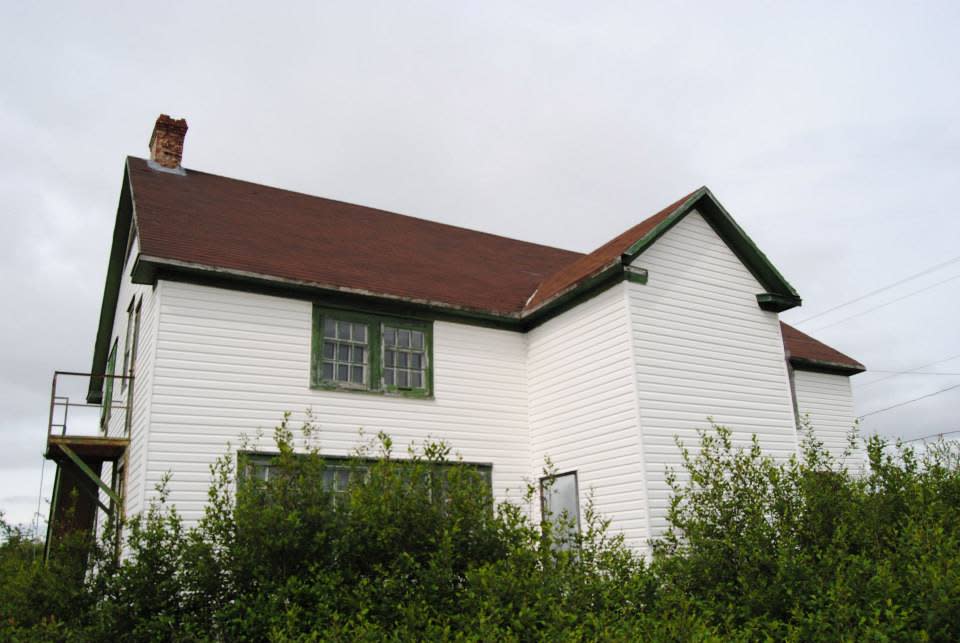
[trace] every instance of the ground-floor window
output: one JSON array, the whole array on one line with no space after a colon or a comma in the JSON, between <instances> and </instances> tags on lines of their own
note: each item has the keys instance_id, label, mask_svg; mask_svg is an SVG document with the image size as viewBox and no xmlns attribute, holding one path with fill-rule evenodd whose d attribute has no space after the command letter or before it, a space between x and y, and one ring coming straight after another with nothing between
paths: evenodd
<instances>
[{"instance_id":1,"label":"ground-floor window","mask_svg":"<svg viewBox=\"0 0 960 643\"><path fill-rule=\"evenodd\" d=\"M554 525L556 535L564 548L571 546L580 530L579 492L578 487L577 473L573 471L544 477L540 479L541 501L541 507L544 518Z\"/></svg>"}]
</instances>

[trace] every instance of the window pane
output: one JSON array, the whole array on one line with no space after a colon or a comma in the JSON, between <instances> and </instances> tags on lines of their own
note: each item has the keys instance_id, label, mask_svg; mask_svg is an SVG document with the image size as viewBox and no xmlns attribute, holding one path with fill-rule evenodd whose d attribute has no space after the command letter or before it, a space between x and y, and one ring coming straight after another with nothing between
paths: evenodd
<instances>
[{"instance_id":1,"label":"window pane","mask_svg":"<svg viewBox=\"0 0 960 643\"><path fill-rule=\"evenodd\" d=\"M343 339L350 339L350 330L351 324L348 322L342 321L337 322L338 326L338 338Z\"/></svg>"},{"instance_id":2,"label":"window pane","mask_svg":"<svg viewBox=\"0 0 960 643\"><path fill-rule=\"evenodd\" d=\"M323 483L325 491L332 491L333 489L335 474L335 470L331 467L328 466L323 473Z\"/></svg>"},{"instance_id":3,"label":"window pane","mask_svg":"<svg viewBox=\"0 0 960 643\"><path fill-rule=\"evenodd\" d=\"M411 343L413 348L418 349L422 349L424 345L424 336L422 332L418 331L411 331Z\"/></svg>"},{"instance_id":4,"label":"window pane","mask_svg":"<svg viewBox=\"0 0 960 643\"><path fill-rule=\"evenodd\" d=\"M544 509L549 514L549 520L555 524L564 528L566 532L556 534L561 538L572 539L579 531L579 501L577 491L576 472L555 476L541 481L541 487ZM568 548L571 544L565 543L562 548Z\"/></svg>"},{"instance_id":5,"label":"window pane","mask_svg":"<svg viewBox=\"0 0 960 643\"><path fill-rule=\"evenodd\" d=\"M333 338L336 336L336 324L335 320L328 318L324 318L324 337Z\"/></svg>"},{"instance_id":6,"label":"window pane","mask_svg":"<svg viewBox=\"0 0 960 643\"><path fill-rule=\"evenodd\" d=\"M408 387L408 378L407 371L401 371L403 370L397 372L397 386L402 387Z\"/></svg>"},{"instance_id":7,"label":"window pane","mask_svg":"<svg viewBox=\"0 0 960 643\"><path fill-rule=\"evenodd\" d=\"M360 342L366 342L366 326L362 324L353 324L353 340Z\"/></svg>"},{"instance_id":8,"label":"window pane","mask_svg":"<svg viewBox=\"0 0 960 643\"><path fill-rule=\"evenodd\" d=\"M396 345L396 333L395 329L385 326L383 330L383 340L385 346L392 347Z\"/></svg>"},{"instance_id":9,"label":"window pane","mask_svg":"<svg viewBox=\"0 0 960 643\"><path fill-rule=\"evenodd\" d=\"M350 346L345 344L339 344L338 347L338 361L349 361L350 350Z\"/></svg>"},{"instance_id":10,"label":"window pane","mask_svg":"<svg viewBox=\"0 0 960 643\"><path fill-rule=\"evenodd\" d=\"M384 361L386 366L393 366L395 362L395 351L385 350Z\"/></svg>"},{"instance_id":11,"label":"window pane","mask_svg":"<svg viewBox=\"0 0 960 643\"><path fill-rule=\"evenodd\" d=\"M410 376L410 386L414 388L423 388L422 380L422 376L420 372L413 372Z\"/></svg>"},{"instance_id":12,"label":"window pane","mask_svg":"<svg viewBox=\"0 0 960 643\"><path fill-rule=\"evenodd\" d=\"M330 362L324 362L322 366L322 378L326 380L332 380L334 372L334 364Z\"/></svg>"},{"instance_id":13,"label":"window pane","mask_svg":"<svg viewBox=\"0 0 960 643\"><path fill-rule=\"evenodd\" d=\"M398 329L397 334L397 340L398 346L403 347L410 347L410 331L405 329Z\"/></svg>"},{"instance_id":14,"label":"window pane","mask_svg":"<svg viewBox=\"0 0 960 643\"><path fill-rule=\"evenodd\" d=\"M361 384L364 382L363 377L363 367L359 366L352 366L351 369L351 381L355 383Z\"/></svg>"},{"instance_id":15,"label":"window pane","mask_svg":"<svg viewBox=\"0 0 960 643\"><path fill-rule=\"evenodd\" d=\"M332 342L324 342L323 353L323 357L326 359L333 359L335 354L335 344Z\"/></svg>"},{"instance_id":16,"label":"window pane","mask_svg":"<svg viewBox=\"0 0 960 643\"><path fill-rule=\"evenodd\" d=\"M395 382L395 378L394 376L395 370L391 368L386 368L388 369L384 369L384 381L385 385L389 386L393 386Z\"/></svg>"},{"instance_id":17,"label":"window pane","mask_svg":"<svg viewBox=\"0 0 960 643\"><path fill-rule=\"evenodd\" d=\"M408 354L403 352L397 353L397 365L402 368L406 368L408 361Z\"/></svg>"},{"instance_id":18,"label":"window pane","mask_svg":"<svg viewBox=\"0 0 960 643\"><path fill-rule=\"evenodd\" d=\"M336 470L336 481L337 479L336 488L339 492L347 489L349 483L350 471L347 469L341 469Z\"/></svg>"},{"instance_id":19,"label":"window pane","mask_svg":"<svg viewBox=\"0 0 960 643\"><path fill-rule=\"evenodd\" d=\"M349 368L347 364L338 365L337 372L337 379L344 382L349 381Z\"/></svg>"},{"instance_id":20,"label":"window pane","mask_svg":"<svg viewBox=\"0 0 960 643\"><path fill-rule=\"evenodd\" d=\"M365 363L365 348L358 346L354 346L352 350L352 362L354 363L361 364Z\"/></svg>"},{"instance_id":21,"label":"window pane","mask_svg":"<svg viewBox=\"0 0 960 643\"><path fill-rule=\"evenodd\" d=\"M410 367L416 369L421 369L422 365L422 353L412 353L410 356Z\"/></svg>"}]
</instances>

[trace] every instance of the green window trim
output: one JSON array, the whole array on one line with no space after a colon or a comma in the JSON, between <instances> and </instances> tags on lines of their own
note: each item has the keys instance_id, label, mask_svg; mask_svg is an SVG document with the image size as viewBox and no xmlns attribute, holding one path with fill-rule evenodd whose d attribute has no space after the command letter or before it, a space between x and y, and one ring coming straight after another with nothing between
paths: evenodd
<instances>
[{"instance_id":1,"label":"green window trim","mask_svg":"<svg viewBox=\"0 0 960 643\"><path fill-rule=\"evenodd\" d=\"M116 367L116 356L118 345L118 338L115 338L107 361L107 367L104 388L104 393L101 408L101 428L106 434L111 416L112 410L114 378Z\"/></svg>"},{"instance_id":2,"label":"green window trim","mask_svg":"<svg viewBox=\"0 0 960 643\"><path fill-rule=\"evenodd\" d=\"M343 391L426 399L433 398L433 323L429 321L406 319L339 309L326 308L314 303L313 310L310 373L310 388L333 391ZM323 377L324 324L328 320L366 325L366 356L365 371L362 384ZM387 385L384 379L384 328L422 332L423 346L422 385L401 387L395 384Z\"/></svg>"},{"instance_id":3,"label":"green window trim","mask_svg":"<svg viewBox=\"0 0 960 643\"><path fill-rule=\"evenodd\" d=\"M376 458L360 458L352 456L321 455L324 468L324 484L329 485L326 490L336 495L344 493L352 477L358 475L367 476L370 468L380 461ZM238 451L238 482L242 484L245 480L256 479L264 481L269 479L271 470L280 454L275 452L257 451ZM442 473L456 466L465 466L477 472L493 492L493 464L476 462L451 461L431 466L431 471ZM397 463L411 465L413 461L398 459L393 461ZM308 454L298 454L298 457L308 457Z\"/></svg>"}]
</instances>

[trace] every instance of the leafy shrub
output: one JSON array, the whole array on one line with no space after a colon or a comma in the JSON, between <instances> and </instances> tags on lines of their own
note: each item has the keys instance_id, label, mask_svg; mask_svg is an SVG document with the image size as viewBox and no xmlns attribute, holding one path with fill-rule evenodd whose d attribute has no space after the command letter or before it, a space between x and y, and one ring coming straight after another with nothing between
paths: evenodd
<instances>
[{"instance_id":1,"label":"leafy shrub","mask_svg":"<svg viewBox=\"0 0 960 643\"><path fill-rule=\"evenodd\" d=\"M278 453L266 479L251 474L250 461L224 456L214 466L207 510L198 525L188 528L166 500L165 484L146 512L125 525L124 558L115 557L116 543L66 539L44 567L31 540L6 523L0 553L0 639L175 641L214 640L685 640L952 640L960 630L954 607L960 599L960 527L956 518L960 502L958 450L941 445L922 455L872 439L868 444L870 471L855 476L833 461L811 436L799 456L785 463L771 460L756 445L738 450L723 426L703 433L697 451L684 450L684 477L674 476L668 530L655 544L649 561L629 551L588 502L583 529L572 547L559 546L566 531L530 519L536 489L529 487L522 503L494 503L488 481L476 470L456 460L445 443L427 443L398 460L387 435L353 459L349 486L334 494L324 482L328 467L316 448L314 428L307 422L297 442L286 418L273 434Z\"/></svg>"}]
</instances>

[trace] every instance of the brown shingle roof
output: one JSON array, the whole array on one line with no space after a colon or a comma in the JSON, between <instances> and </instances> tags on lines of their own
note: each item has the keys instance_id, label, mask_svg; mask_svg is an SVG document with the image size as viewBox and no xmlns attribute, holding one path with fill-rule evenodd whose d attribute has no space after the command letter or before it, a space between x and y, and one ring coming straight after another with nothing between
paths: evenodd
<instances>
[{"instance_id":1,"label":"brown shingle roof","mask_svg":"<svg viewBox=\"0 0 960 643\"><path fill-rule=\"evenodd\" d=\"M586 279L602 271L620 258L632 244L642 238L673 213L691 197L691 193L624 232L602 246L564 267L540 284L536 292L527 304L525 310L532 310L567 291Z\"/></svg>"},{"instance_id":2,"label":"brown shingle roof","mask_svg":"<svg viewBox=\"0 0 960 643\"><path fill-rule=\"evenodd\" d=\"M145 160L130 157L128 164L142 255L332 287L487 312L518 315L539 283L583 255L575 252L530 243L361 206L302 194L191 170L182 175L151 169Z\"/></svg>"},{"instance_id":3,"label":"brown shingle roof","mask_svg":"<svg viewBox=\"0 0 960 643\"><path fill-rule=\"evenodd\" d=\"M832 365L837 367L837 370L847 370L851 372L862 372L866 370L861 363L785 323L781 322L781 329L785 348L792 363L797 367L802 368L806 366L818 366L828 367Z\"/></svg>"},{"instance_id":4,"label":"brown shingle roof","mask_svg":"<svg viewBox=\"0 0 960 643\"><path fill-rule=\"evenodd\" d=\"M622 254L690 199L690 194L651 216L587 255L370 208L270 187L191 170L179 174L151 169L145 160L131 157L127 162L142 255L150 258L271 277L338 289L404 299L517 318L565 293L619 260ZM783 323L784 342L794 362L834 364L852 371L864 369L860 363Z\"/></svg>"}]
</instances>

